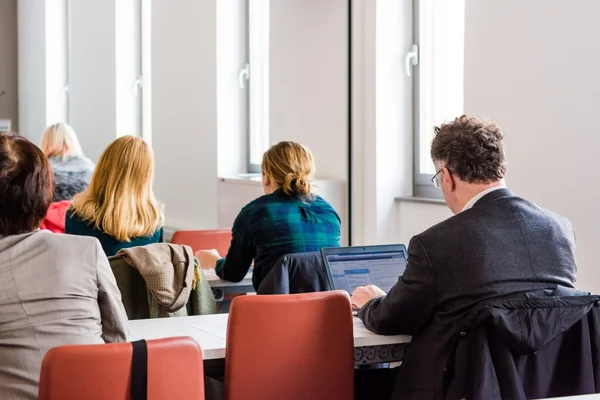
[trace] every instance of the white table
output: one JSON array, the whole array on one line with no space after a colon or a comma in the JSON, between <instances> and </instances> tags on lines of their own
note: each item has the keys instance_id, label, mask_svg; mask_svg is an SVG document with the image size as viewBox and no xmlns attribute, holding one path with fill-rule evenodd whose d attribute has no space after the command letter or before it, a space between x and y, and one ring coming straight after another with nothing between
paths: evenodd
<instances>
[{"instance_id":1,"label":"white table","mask_svg":"<svg viewBox=\"0 0 600 400\"><path fill-rule=\"evenodd\" d=\"M204 360L224 359L225 355L228 314L216 314L210 315L137 320L129 321L132 340L144 339L149 340L177 336L190 336L199 344L202 350ZM370 364L384 362L401 361L403 357L403 347L411 340L410 336L403 335L391 336L382 336L368 331L358 318L354 316L354 330L355 364Z\"/></svg>"},{"instance_id":2,"label":"white table","mask_svg":"<svg viewBox=\"0 0 600 400\"><path fill-rule=\"evenodd\" d=\"M227 281L222 279L216 275L215 270L211 269L212 270L203 270L205 276L211 287L216 288L221 288L247 286L251 287L253 292L254 290L252 283L252 271L248 272L241 282L233 282Z\"/></svg>"},{"instance_id":3,"label":"white table","mask_svg":"<svg viewBox=\"0 0 600 400\"><path fill-rule=\"evenodd\" d=\"M212 289L216 301L221 302L223 301L226 294L251 293L255 292L252 281L252 271L248 272L241 282L231 282L223 280L217 276L214 270L203 270L205 276Z\"/></svg>"}]
</instances>

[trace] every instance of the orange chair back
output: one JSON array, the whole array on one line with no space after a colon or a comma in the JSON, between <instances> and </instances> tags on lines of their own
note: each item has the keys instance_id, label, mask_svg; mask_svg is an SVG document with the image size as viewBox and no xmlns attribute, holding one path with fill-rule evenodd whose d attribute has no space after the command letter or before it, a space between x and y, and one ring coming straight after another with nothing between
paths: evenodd
<instances>
[{"instance_id":1,"label":"orange chair back","mask_svg":"<svg viewBox=\"0 0 600 400\"><path fill-rule=\"evenodd\" d=\"M116 343L114 344L82 345L72 345L56 347L48 351L42 362L39 389L39 400L77 400L81 399L92 400L130 400L132 349L131 343ZM148 400L178 399L195 400L204 400L204 391L203 364L201 351L197 343L190 337L177 337L147 341L148 355Z\"/></svg>"},{"instance_id":2,"label":"orange chair back","mask_svg":"<svg viewBox=\"0 0 600 400\"><path fill-rule=\"evenodd\" d=\"M335 291L287 295L251 296L238 297L233 300L228 321L226 353L225 390L226 400L307 400L354 399L354 366L353 325L350 299L346 292Z\"/></svg>"},{"instance_id":3,"label":"orange chair back","mask_svg":"<svg viewBox=\"0 0 600 400\"><path fill-rule=\"evenodd\" d=\"M175 232L171 240L171 243L176 244L188 245L192 248L194 252L201 250L207 250L216 249L222 257L226 256L231 240L231 230L199 230L195 231L179 231Z\"/></svg>"},{"instance_id":4,"label":"orange chair back","mask_svg":"<svg viewBox=\"0 0 600 400\"><path fill-rule=\"evenodd\" d=\"M63 200L65 201L55 202L51 203L47 212L47 214L40 225L40 229L46 229L51 231L55 233L65 233L65 223L67 210L71 203L71 200Z\"/></svg>"}]
</instances>

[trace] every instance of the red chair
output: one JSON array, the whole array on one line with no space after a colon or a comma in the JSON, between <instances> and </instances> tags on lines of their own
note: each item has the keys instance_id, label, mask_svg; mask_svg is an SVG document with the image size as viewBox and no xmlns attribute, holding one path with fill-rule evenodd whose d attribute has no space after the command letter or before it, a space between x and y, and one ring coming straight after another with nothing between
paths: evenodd
<instances>
[{"instance_id":1,"label":"red chair","mask_svg":"<svg viewBox=\"0 0 600 400\"><path fill-rule=\"evenodd\" d=\"M216 249L222 257L226 256L231 240L231 230L194 230L175 232L170 243L177 244L187 245L193 248L194 253L200 250L207 250Z\"/></svg>"},{"instance_id":2,"label":"red chair","mask_svg":"<svg viewBox=\"0 0 600 400\"><path fill-rule=\"evenodd\" d=\"M346 292L334 291L287 295L243 296L233 300L228 322L225 371L225 392L227 400L322 400L354 398L354 366L353 325L350 299Z\"/></svg>"},{"instance_id":3,"label":"red chair","mask_svg":"<svg viewBox=\"0 0 600 400\"><path fill-rule=\"evenodd\" d=\"M48 351L42 363L39 387L39 400L130 400L132 349L132 343L116 343L112 344L58 346ZM148 356L147 379L148 400L178 399L195 400L204 400L204 382L202 353L197 343L190 337L179 337L147 341Z\"/></svg>"},{"instance_id":4,"label":"red chair","mask_svg":"<svg viewBox=\"0 0 600 400\"><path fill-rule=\"evenodd\" d=\"M69 206L71 202L70 200L63 200L65 201L55 202L51 203L46 216L40 225L40 229L46 229L51 231L55 233L65 233L65 227L66 213Z\"/></svg>"},{"instance_id":5,"label":"red chair","mask_svg":"<svg viewBox=\"0 0 600 400\"><path fill-rule=\"evenodd\" d=\"M231 241L231 230L184 230L180 231L176 231L171 239L171 243L191 246L195 254L199 250L207 250L216 249L221 257L226 257ZM242 296L245 294L226 294L224 299L228 301L236 297ZM220 308L221 303L217 303L217 309Z\"/></svg>"}]
</instances>

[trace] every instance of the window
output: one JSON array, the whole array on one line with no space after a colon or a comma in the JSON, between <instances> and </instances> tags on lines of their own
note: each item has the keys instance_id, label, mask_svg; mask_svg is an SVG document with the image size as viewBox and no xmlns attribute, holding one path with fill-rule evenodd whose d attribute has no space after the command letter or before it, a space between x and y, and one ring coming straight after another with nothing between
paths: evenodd
<instances>
[{"instance_id":1,"label":"window","mask_svg":"<svg viewBox=\"0 0 600 400\"><path fill-rule=\"evenodd\" d=\"M151 117L152 113L151 92L151 38L151 0L141 0L140 20L141 48L141 96L138 100L141 108L141 136L150 146L152 142L152 130L151 132L152 121Z\"/></svg>"},{"instance_id":2,"label":"window","mask_svg":"<svg viewBox=\"0 0 600 400\"><path fill-rule=\"evenodd\" d=\"M269 12L269 1L259 0L247 0L248 23L247 46L248 61L240 73L240 83L243 88L244 78L247 83L245 87L247 96L248 118L247 128L248 134L248 172L257 173L261 171L260 166L263 154L268 148L269 144Z\"/></svg>"},{"instance_id":3,"label":"window","mask_svg":"<svg viewBox=\"0 0 600 400\"><path fill-rule=\"evenodd\" d=\"M119 0L116 4L116 91L117 136L129 135L140 136L150 143L150 139L149 80L149 72L150 60L149 56L150 12L150 0Z\"/></svg>"},{"instance_id":4,"label":"window","mask_svg":"<svg viewBox=\"0 0 600 400\"><path fill-rule=\"evenodd\" d=\"M69 122L69 73L70 51L70 0L58 0L47 4L45 17L46 19L46 36L45 34L46 57L46 125L50 125L58 122Z\"/></svg>"},{"instance_id":5,"label":"window","mask_svg":"<svg viewBox=\"0 0 600 400\"><path fill-rule=\"evenodd\" d=\"M407 73L413 73L414 115L413 119L414 139L414 197L440 197L442 193L431 184L431 179L436 171L430 157L430 145L434 135L433 127L463 114L464 68L464 40L465 0L414 0L413 32L414 44L406 59Z\"/></svg>"}]
</instances>

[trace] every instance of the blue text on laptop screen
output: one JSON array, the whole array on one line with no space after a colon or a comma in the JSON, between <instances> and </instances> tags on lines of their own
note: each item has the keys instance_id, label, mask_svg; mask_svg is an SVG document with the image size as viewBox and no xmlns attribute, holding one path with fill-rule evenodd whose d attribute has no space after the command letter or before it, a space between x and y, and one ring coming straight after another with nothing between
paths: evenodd
<instances>
[{"instance_id":1,"label":"blue text on laptop screen","mask_svg":"<svg viewBox=\"0 0 600 400\"><path fill-rule=\"evenodd\" d=\"M404 272L406 265L406 260L403 252L367 252L363 253L353 253L328 255L327 258L335 288L339 290L345 290L351 294L356 287L372 284L377 286L387 293L398 280L399 276Z\"/></svg>"}]
</instances>

